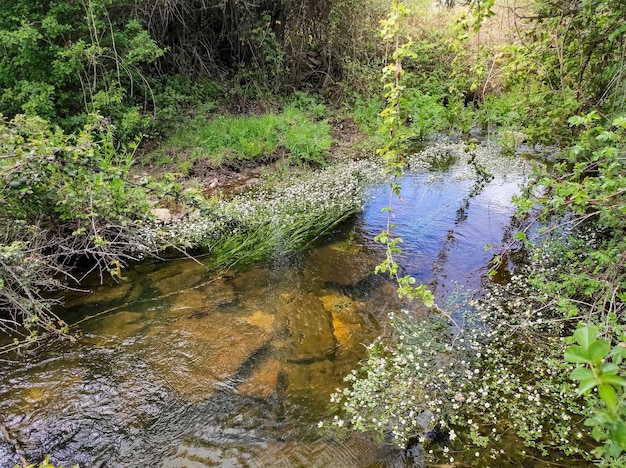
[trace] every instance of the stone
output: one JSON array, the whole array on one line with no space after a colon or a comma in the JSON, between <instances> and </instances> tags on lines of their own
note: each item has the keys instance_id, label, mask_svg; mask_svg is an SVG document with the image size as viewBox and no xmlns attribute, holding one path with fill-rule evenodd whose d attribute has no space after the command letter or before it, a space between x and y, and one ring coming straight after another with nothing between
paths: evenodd
<instances>
[{"instance_id":1,"label":"stone","mask_svg":"<svg viewBox=\"0 0 626 468\"><path fill-rule=\"evenodd\" d=\"M337 344L333 332L330 314L324 308L318 297L313 294L307 294L295 297L292 301L282 305L279 309L278 314L286 322L288 338L286 346L287 360L293 362L313 361L325 359L333 355Z\"/></svg>"},{"instance_id":2,"label":"stone","mask_svg":"<svg viewBox=\"0 0 626 468\"><path fill-rule=\"evenodd\" d=\"M150 210L152 215L159 221L163 223L168 223L172 221L172 214L169 209L165 208L156 208Z\"/></svg>"},{"instance_id":3,"label":"stone","mask_svg":"<svg viewBox=\"0 0 626 468\"><path fill-rule=\"evenodd\" d=\"M208 399L223 385L228 383L255 354L269 344L271 336L259 328L242 321L237 321L227 314L214 312L200 318L183 318L166 325L158 327L152 331L151 340L154 347L161 348L149 353L147 358L158 376L166 381L175 393L188 402L195 403ZM159 357L153 360L151 356Z\"/></svg>"},{"instance_id":4,"label":"stone","mask_svg":"<svg viewBox=\"0 0 626 468\"><path fill-rule=\"evenodd\" d=\"M147 275L149 282L162 294L167 294L189 288L199 283L209 275L205 266L190 259L183 260L177 260L173 261L166 266L160 266L158 270Z\"/></svg>"},{"instance_id":5,"label":"stone","mask_svg":"<svg viewBox=\"0 0 626 468\"><path fill-rule=\"evenodd\" d=\"M321 278L328 283L334 283L345 286L350 285L354 285L372 275L377 262L372 256L355 252L350 249L344 249L339 246L334 244L315 249L311 256L312 267L315 277L310 280L315 283L317 279Z\"/></svg>"},{"instance_id":6,"label":"stone","mask_svg":"<svg viewBox=\"0 0 626 468\"><path fill-rule=\"evenodd\" d=\"M267 333L271 333L274 331L276 323L276 318L274 315L266 313L262 311L258 310L253 313L252 315L241 318L241 320L249 324L257 327L261 329Z\"/></svg>"},{"instance_id":7,"label":"stone","mask_svg":"<svg viewBox=\"0 0 626 468\"><path fill-rule=\"evenodd\" d=\"M281 362L275 359L267 359L259 366L254 370L251 376L237 387L237 391L241 394L257 398L266 398L276 393L278 387L280 376L283 370Z\"/></svg>"},{"instance_id":8,"label":"stone","mask_svg":"<svg viewBox=\"0 0 626 468\"><path fill-rule=\"evenodd\" d=\"M359 310L356 302L349 297L341 294L329 294L320 298L326 310L331 313L334 336L338 344L339 349L343 351L351 349L358 345L365 335L364 322L363 316Z\"/></svg>"},{"instance_id":9,"label":"stone","mask_svg":"<svg viewBox=\"0 0 626 468\"><path fill-rule=\"evenodd\" d=\"M83 332L89 337L87 338L93 345L102 346L110 341L120 342L128 338L138 335L146 326L144 314L139 312L125 311L110 313L89 321L83 327Z\"/></svg>"},{"instance_id":10,"label":"stone","mask_svg":"<svg viewBox=\"0 0 626 468\"><path fill-rule=\"evenodd\" d=\"M237 301L237 296L234 289L230 283L217 279L214 281L210 281L205 284L195 288L181 291L173 295L171 311L177 314L184 311L196 313L205 313L218 310Z\"/></svg>"},{"instance_id":11,"label":"stone","mask_svg":"<svg viewBox=\"0 0 626 468\"><path fill-rule=\"evenodd\" d=\"M286 387L285 392L288 397L298 402L310 404L314 407L327 407L328 403L328 397L337 387L341 386L344 376L335 368L334 363L330 360L323 360L305 364L299 363L284 363L283 367L285 372L286 380Z\"/></svg>"},{"instance_id":12,"label":"stone","mask_svg":"<svg viewBox=\"0 0 626 468\"><path fill-rule=\"evenodd\" d=\"M282 293L281 292L280 297L283 301L288 303L292 301L295 297L296 296L292 293Z\"/></svg>"},{"instance_id":13,"label":"stone","mask_svg":"<svg viewBox=\"0 0 626 468\"><path fill-rule=\"evenodd\" d=\"M64 304L67 308L71 307L85 305L105 304L125 300L125 302L129 302L138 298L143 291L142 287L136 282L122 282L107 285L92 287L90 292L86 294L82 294Z\"/></svg>"},{"instance_id":14,"label":"stone","mask_svg":"<svg viewBox=\"0 0 626 468\"><path fill-rule=\"evenodd\" d=\"M334 316L336 316L344 322L357 324L363 321L361 314L358 309L357 303L351 297L341 294L328 294L321 297L319 297L325 309Z\"/></svg>"}]
</instances>

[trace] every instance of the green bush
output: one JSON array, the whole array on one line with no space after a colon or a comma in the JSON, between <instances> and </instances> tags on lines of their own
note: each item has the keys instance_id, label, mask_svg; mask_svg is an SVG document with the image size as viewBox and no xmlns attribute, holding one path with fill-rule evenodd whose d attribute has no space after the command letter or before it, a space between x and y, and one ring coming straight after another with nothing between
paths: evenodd
<instances>
[{"instance_id":1,"label":"green bush","mask_svg":"<svg viewBox=\"0 0 626 468\"><path fill-rule=\"evenodd\" d=\"M149 216L147 198L144 189L128 182L131 155L114 151L111 130L97 116L76 135L69 135L40 118L18 115L13 120L0 119L0 207L0 317L0 329L8 333L12 331L29 338L36 337L40 332L62 334L67 332L67 326L52 313L53 299L45 297L44 292L64 287L64 280L74 280L70 269L78 259L86 260L102 273L119 275L121 264L133 257L133 252L145 248L134 227Z\"/></svg>"},{"instance_id":2,"label":"green bush","mask_svg":"<svg viewBox=\"0 0 626 468\"><path fill-rule=\"evenodd\" d=\"M10 117L23 113L53 121L69 130L77 130L89 121L89 112L97 112L114 121L116 137L127 141L146 129L149 121L146 111L155 103L146 76L146 64L152 63L164 53L138 21L130 15L128 7L117 1L112 2L100 0L88 2L26 2L18 0L7 0L0 11L0 47L3 51L0 60L0 113Z\"/></svg>"}]
</instances>

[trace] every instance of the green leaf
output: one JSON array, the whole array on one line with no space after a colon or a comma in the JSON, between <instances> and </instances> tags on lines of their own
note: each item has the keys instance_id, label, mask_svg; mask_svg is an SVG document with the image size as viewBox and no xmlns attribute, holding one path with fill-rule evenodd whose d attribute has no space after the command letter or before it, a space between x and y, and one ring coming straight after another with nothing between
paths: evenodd
<instances>
[{"instance_id":1,"label":"green leaf","mask_svg":"<svg viewBox=\"0 0 626 468\"><path fill-rule=\"evenodd\" d=\"M580 382L578 392L581 395L588 392L589 391L593 388L598 385L598 383L597 379L593 378L589 379L587 379Z\"/></svg>"},{"instance_id":2,"label":"green leaf","mask_svg":"<svg viewBox=\"0 0 626 468\"><path fill-rule=\"evenodd\" d=\"M589 418L588 418L584 421L584 425L588 427L600 425L604 423L604 419L599 415L596 414L596 416Z\"/></svg>"},{"instance_id":3,"label":"green leaf","mask_svg":"<svg viewBox=\"0 0 626 468\"><path fill-rule=\"evenodd\" d=\"M429 308L433 306L434 304L434 297L431 291L427 290L422 293L421 298L422 301L425 306Z\"/></svg>"},{"instance_id":4,"label":"green leaf","mask_svg":"<svg viewBox=\"0 0 626 468\"><path fill-rule=\"evenodd\" d=\"M601 340L593 342L589 347L588 350L588 355L590 359L594 362L598 362L605 358L609 354L610 350L610 344L606 341Z\"/></svg>"},{"instance_id":5,"label":"green leaf","mask_svg":"<svg viewBox=\"0 0 626 468\"><path fill-rule=\"evenodd\" d=\"M589 379L593 378L593 372L589 369L586 367L578 367L570 375L571 379L580 381Z\"/></svg>"},{"instance_id":6,"label":"green leaf","mask_svg":"<svg viewBox=\"0 0 626 468\"><path fill-rule=\"evenodd\" d=\"M590 345L596 341L598 333L598 328L594 326L586 326L575 330L574 337L577 343L584 349L588 349Z\"/></svg>"},{"instance_id":7,"label":"green leaf","mask_svg":"<svg viewBox=\"0 0 626 468\"><path fill-rule=\"evenodd\" d=\"M622 450L626 450L626 423L621 421L617 423L617 424L615 429L612 434L613 438L621 448Z\"/></svg>"},{"instance_id":8,"label":"green leaf","mask_svg":"<svg viewBox=\"0 0 626 468\"><path fill-rule=\"evenodd\" d=\"M605 375L616 375L619 369L617 365L615 363L611 362L606 362L602 364L602 374Z\"/></svg>"},{"instance_id":9,"label":"green leaf","mask_svg":"<svg viewBox=\"0 0 626 468\"><path fill-rule=\"evenodd\" d=\"M581 347L576 345L572 345L567 347L564 354L565 358L568 362L577 363L582 363L584 364L593 362L589 359L589 355L587 351Z\"/></svg>"},{"instance_id":10,"label":"green leaf","mask_svg":"<svg viewBox=\"0 0 626 468\"><path fill-rule=\"evenodd\" d=\"M591 433L595 440L598 441L606 440L607 436L603 429L599 426L596 426L593 428Z\"/></svg>"},{"instance_id":11,"label":"green leaf","mask_svg":"<svg viewBox=\"0 0 626 468\"><path fill-rule=\"evenodd\" d=\"M616 458L620 456L622 451L620 445L612 441L609 441L604 445L607 446L606 454L607 456L612 458Z\"/></svg>"},{"instance_id":12,"label":"green leaf","mask_svg":"<svg viewBox=\"0 0 626 468\"><path fill-rule=\"evenodd\" d=\"M601 377L601 381L604 383L609 384L615 386L621 386L626 387L626 380L616 375L611 375L613 374L604 375L604 373Z\"/></svg>"},{"instance_id":13,"label":"green leaf","mask_svg":"<svg viewBox=\"0 0 626 468\"><path fill-rule=\"evenodd\" d=\"M617 409L617 395L614 388L610 385L606 384L599 384L598 387L598 393L600 397L607 407L612 413L616 413Z\"/></svg>"}]
</instances>

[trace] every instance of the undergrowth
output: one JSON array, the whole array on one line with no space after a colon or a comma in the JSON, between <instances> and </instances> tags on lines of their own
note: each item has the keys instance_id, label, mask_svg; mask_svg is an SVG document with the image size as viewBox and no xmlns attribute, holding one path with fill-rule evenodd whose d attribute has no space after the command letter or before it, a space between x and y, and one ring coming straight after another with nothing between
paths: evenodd
<instances>
[{"instance_id":1,"label":"undergrowth","mask_svg":"<svg viewBox=\"0 0 626 468\"><path fill-rule=\"evenodd\" d=\"M285 106L282 112L270 112L263 115L219 115L212 118L201 114L188 124L180 127L163 145L167 150L159 150L150 155L144 163L154 163L158 164L175 163L185 160L191 161L201 158L206 158L216 165L240 160L264 163L281 156L288 157L290 163L296 165L311 164L324 165L331 143L330 126L326 120L321 120L320 116L324 111L323 105L314 103L302 104L302 98Z\"/></svg>"}]
</instances>

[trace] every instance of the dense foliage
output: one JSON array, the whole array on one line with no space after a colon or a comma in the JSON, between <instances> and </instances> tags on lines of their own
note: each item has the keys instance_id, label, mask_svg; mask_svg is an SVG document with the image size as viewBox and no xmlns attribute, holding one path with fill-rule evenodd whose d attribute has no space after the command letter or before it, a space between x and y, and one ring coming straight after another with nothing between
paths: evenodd
<instances>
[{"instance_id":1,"label":"dense foliage","mask_svg":"<svg viewBox=\"0 0 626 468\"><path fill-rule=\"evenodd\" d=\"M324 165L330 142L329 126L319 115L311 116L315 101L300 94L300 101L314 104L307 110L295 100L282 112L261 117L208 117L218 93L239 106L246 99L303 87L341 94L338 80L352 74L376 54L376 41L364 40L377 5L359 0L316 2L142 2L119 0L35 1L8 0L0 8L0 120L0 322L1 331L32 339L43 332L64 335L69 329L51 310L56 303L52 292L65 287L80 287L81 279L91 271L120 278L123 265L145 252L161 250L171 241L189 245L184 238L146 242L145 225L151 206L195 210L208 214L210 205L198 187L183 188L173 173L160 180L150 177L134 178L130 172L140 135L166 137L176 132L187 116L195 117L196 140L187 126L182 139L190 140L180 150L191 157L176 162L184 174L196 158L204 158L217 165L226 160L250 159L258 163L288 156L290 164ZM317 234L338 221L330 215ZM301 240L317 236L314 232L297 234ZM334 214L341 220L347 213L340 210Z\"/></svg>"},{"instance_id":2,"label":"dense foliage","mask_svg":"<svg viewBox=\"0 0 626 468\"><path fill-rule=\"evenodd\" d=\"M228 79L227 97L234 100L301 88L307 88L341 96L339 81L345 78L358 81L360 69L376 56L377 42L368 37L369 23L378 15L376 3L368 0L341 0L310 3L287 0L279 2L158 1L95 0L79 1L44 0L33 2L9 0L0 7L0 76L0 112L11 118L18 114L37 115L71 130L79 128L87 121L89 113L97 112L114 122L116 139L127 141L142 132L157 133L173 119L176 107L196 104L194 98L206 99L216 91L207 82Z\"/></svg>"},{"instance_id":3,"label":"dense foliage","mask_svg":"<svg viewBox=\"0 0 626 468\"><path fill-rule=\"evenodd\" d=\"M78 128L87 122L89 113L98 112L115 121L117 136L127 139L146 127L144 113L153 107L153 93L145 74L147 64L153 62L164 53L149 35L137 17L129 16L121 3L99 1L77 2L56 1L26 2L10 0L0 8L0 47L3 52L0 59L0 85L3 90L0 100L0 112L9 117L22 113L32 116L39 116L70 129Z\"/></svg>"},{"instance_id":4,"label":"dense foliage","mask_svg":"<svg viewBox=\"0 0 626 468\"><path fill-rule=\"evenodd\" d=\"M78 134L68 135L38 117L17 116L10 121L0 120L0 240L0 329L5 332L14 332L24 336L35 336L41 331L67 334L67 326L52 313L51 306L56 302L44 294L67 285L67 279L73 279L72 286L78 286L71 273L77 259L88 260L88 269L97 268L102 272L118 273L120 264L133 257L132 251L142 244L135 239L134 225L147 217L148 207L144 190L127 182L131 156L114 151L110 129L97 117Z\"/></svg>"}]
</instances>

